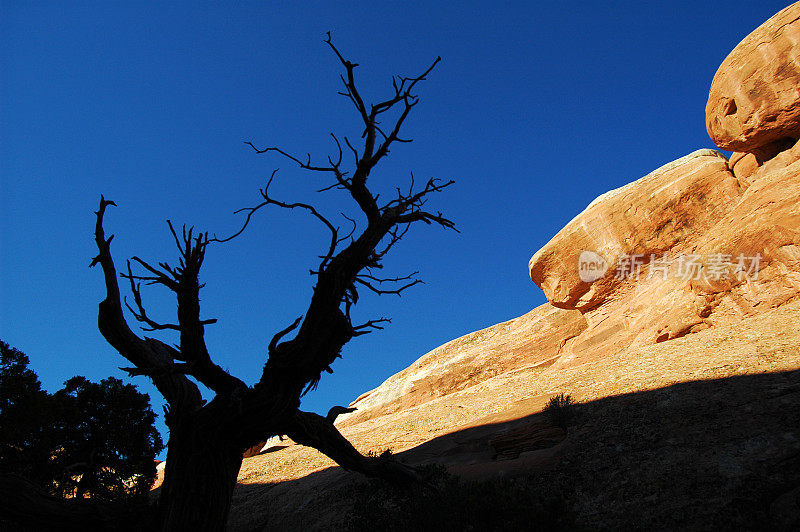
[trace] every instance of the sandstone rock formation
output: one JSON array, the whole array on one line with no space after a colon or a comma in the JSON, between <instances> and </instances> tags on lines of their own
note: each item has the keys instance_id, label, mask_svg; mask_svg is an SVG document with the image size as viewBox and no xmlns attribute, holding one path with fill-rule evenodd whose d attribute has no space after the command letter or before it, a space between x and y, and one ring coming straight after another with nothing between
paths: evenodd
<instances>
[{"instance_id":1,"label":"sandstone rock formation","mask_svg":"<svg viewBox=\"0 0 800 532\"><path fill-rule=\"evenodd\" d=\"M551 304L559 308L580 310L587 322L586 330L566 342L556 367L583 363L632 345L645 345L675 338L709 327L734 322L797 297L800 292L800 222L798 206L800 199L800 146L794 145L766 162L745 181L736 179L723 155L704 149L669 164L636 181L599 197L533 256L529 265L531 278L543 289ZM580 279L580 252L587 250L601 256L609 267L604 276L590 283Z\"/></svg>"},{"instance_id":2,"label":"sandstone rock formation","mask_svg":"<svg viewBox=\"0 0 800 532\"><path fill-rule=\"evenodd\" d=\"M800 2L783 9L743 40L724 61L712 83L707 111L708 132L720 147L741 150L730 158L710 149L697 150L593 201L532 257L529 265L530 277L544 292L550 302L521 317L460 338L436 349L352 403L360 409L346 424L405 409L478 383L500 373L531 367L554 369L582 364L632 346L647 345L737 321L792 300L800 294L800 146L800 84ZM588 252L607 271L586 281L580 270L581 252Z\"/></svg>"},{"instance_id":3,"label":"sandstone rock formation","mask_svg":"<svg viewBox=\"0 0 800 532\"><path fill-rule=\"evenodd\" d=\"M380 415L390 414L418 406L439 397L454 393L485 381L497 375L525 368L545 369L557 359L566 338L579 334L587 325L579 312L562 311L549 305L543 305L520 317L467 335L442 345L419 359L406 369L390 377L379 387L360 396L351 404L358 407L358 411L348 416L342 416L344 426Z\"/></svg>"},{"instance_id":4,"label":"sandstone rock formation","mask_svg":"<svg viewBox=\"0 0 800 532\"><path fill-rule=\"evenodd\" d=\"M559 308L586 311L596 307L623 284L624 280L614 278L623 256L636 254L649 261L651 252L660 256L667 252L691 249L686 238L707 232L741 195L741 187L728 169L726 158L711 150L700 150L672 162L629 184L601 195L569 223L546 245L535 254L529 264L531 278L544 292L551 304ZM586 249L603 257L610 266L606 276L591 283L583 282L579 275L579 254Z\"/></svg>"},{"instance_id":5,"label":"sandstone rock formation","mask_svg":"<svg viewBox=\"0 0 800 532\"><path fill-rule=\"evenodd\" d=\"M476 384L501 373L533 367L553 371L599 359L632 346L647 345L676 338L711 327L733 323L799 297L800 290L800 143L763 163L747 181L737 179L724 156L712 150L698 150L620 188L599 196L533 256L529 264L531 279L541 287L550 302L521 317L462 337L439 347L352 403L360 410L344 423L352 424L377 416L407 409ZM579 258L587 250L605 260L606 274L589 283L580 278Z\"/></svg>"},{"instance_id":6,"label":"sandstone rock formation","mask_svg":"<svg viewBox=\"0 0 800 532\"><path fill-rule=\"evenodd\" d=\"M800 4L796 3L783 9L746 37L728 56L719 68L713 80L706 109L706 123L709 134L716 144L724 149L752 153L758 149L787 137L794 139L800 138L800 47Z\"/></svg>"}]
</instances>

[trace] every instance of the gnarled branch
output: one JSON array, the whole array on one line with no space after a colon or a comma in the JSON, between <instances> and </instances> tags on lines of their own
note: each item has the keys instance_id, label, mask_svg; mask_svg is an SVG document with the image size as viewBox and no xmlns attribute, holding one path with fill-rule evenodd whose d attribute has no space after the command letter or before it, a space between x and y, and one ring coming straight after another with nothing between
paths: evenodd
<instances>
[{"instance_id":1,"label":"gnarled branch","mask_svg":"<svg viewBox=\"0 0 800 532\"><path fill-rule=\"evenodd\" d=\"M270 355L274 353L276 347L281 338L293 330L297 328L301 321L304 316L300 316L290 325L286 328L280 331L274 335L268 346L268 352Z\"/></svg>"},{"instance_id":2,"label":"gnarled branch","mask_svg":"<svg viewBox=\"0 0 800 532\"><path fill-rule=\"evenodd\" d=\"M328 165L313 165L310 154L303 160L278 147L258 149L249 143L258 153L275 152L306 170L334 174L334 183L319 190L346 189L366 217L366 226L360 227L360 234L338 237L338 230L313 207L307 204L287 204L273 200L262 191L265 202L247 209L247 223L254 211L269 203L289 208L302 207L321 219L332 233L331 244L319 268L310 271L317 279L314 294L297 333L293 339L278 344L274 342L260 383L272 382L276 371L287 379L295 379L299 389L309 390L314 387L322 371L328 371L341 349L351 338L381 327L385 320L374 320L358 326L353 325L350 318L351 307L358 301L357 287L363 286L377 294L398 294L421 282L412 275L403 277L377 277L372 270L382 268L381 260L407 232L411 224L418 221L454 230L453 222L440 214L422 210L428 195L445 189L453 183L430 178L421 190L415 190L413 178L407 193L397 189L397 197L381 207L378 203L379 196L368 188L367 179L372 169L388 154L391 143L409 141L398 136L400 129L411 110L420 101L412 91L426 78L439 62L439 57L419 76L392 78L393 93L390 98L368 105L364 100L356 84L354 72L358 64L346 60L327 33L326 42L346 70L341 77L344 87L342 92L356 108L363 122L362 145L357 149L346 135L343 139L355 158L355 167L346 173L343 169L342 146L335 134L336 152L327 158ZM396 106L400 110L391 125L384 130L377 120Z\"/></svg>"},{"instance_id":3,"label":"gnarled branch","mask_svg":"<svg viewBox=\"0 0 800 532\"><path fill-rule=\"evenodd\" d=\"M96 213L95 240L99 252L89 266L101 265L104 275L106 290L106 298L99 304L98 317L98 326L100 331L112 347L138 368L157 368L164 373L150 376L159 391L177 410L194 408L201 404L201 395L196 385L180 374L169 372L169 368L174 364L175 350L157 340L140 338L132 332L125 320L121 304L116 271L110 251L110 243L113 237L106 239L103 226L104 215L107 207L116 204L101 196L99 209Z\"/></svg>"},{"instance_id":4,"label":"gnarled branch","mask_svg":"<svg viewBox=\"0 0 800 532\"><path fill-rule=\"evenodd\" d=\"M424 482L415 469L399 462L388 455L383 455L378 457L364 456L341 434L331 421L314 413L298 411L284 432L294 441L302 445L313 447L332 459L344 469L361 473L369 477L381 478L398 485L423 484Z\"/></svg>"},{"instance_id":5,"label":"gnarled branch","mask_svg":"<svg viewBox=\"0 0 800 532\"><path fill-rule=\"evenodd\" d=\"M140 283L137 283L136 280L150 280L150 282L158 282L153 277L138 277L133 275L131 268L131 263L128 259L127 264L128 274L121 274L122 277L130 280L130 288L137 306L138 312L131 307L127 302L127 298L123 298L126 306L137 321L146 323L150 328L141 327L144 331L167 330L180 330L179 326L175 324L163 324L156 322L147 316L147 313L142 303Z\"/></svg>"},{"instance_id":6,"label":"gnarled branch","mask_svg":"<svg viewBox=\"0 0 800 532\"><path fill-rule=\"evenodd\" d=\"M252 207L247 207L237 210L234 214L241 212L246 212L247 214L244 224L237 232L229 237L220 239L215 237L207 241L223 243L229 241L238 236L246 229L253 215L262 208L269 205L273 205L287 209L302 209L307 211L320 221L327 227L331 234L329 248L326 254L322 256L322 261L319 268L323 268L334 254L338 244L348 237L340 239L338 235L338 228L336 227L312 205L300 202L288 203L274 199L269 196L269 188L278 170L276 169L272 173L265 187L259 191L264 201Z\"/></svg>"}]
</instances>

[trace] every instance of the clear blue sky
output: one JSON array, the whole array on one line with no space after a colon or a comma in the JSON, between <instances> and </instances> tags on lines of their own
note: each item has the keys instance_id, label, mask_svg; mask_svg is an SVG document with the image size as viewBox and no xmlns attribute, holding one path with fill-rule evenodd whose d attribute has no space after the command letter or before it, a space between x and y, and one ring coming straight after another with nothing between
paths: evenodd
<instances>
[{"instance_id":1,"label":"clear blue sky","mask_svg":"<svg viewBox=\"0 0 800 532\"><path fill-rule=\"evenodd\" d=\"M385 260L389 270L400 275L419 269L425 282L402 297L368 298L354 313L366 319L387 315L394 319L388 330L354 340L315 393L306 398L303 408L323 412L332 404L346 404L431 349L460 335L521 315L545 300L528 278L527 259L594 198L698 148L712 146L704 127L704 108L711 79L722 60L745 35L788 3L769 1L684 2L236 2L37 2L2 0L0 10L0 338L28 354L45 387L52 391L76 373L99 381L127 363L106 344L96 328L96 306L104 294L101 272L87 267L94 254L93 213L101 193L119 204L107 214L106 231L116 235L112 249L119 268L131 254L155 261L176 260L165 218L226 235L240 222L231 211L253 203L271 170L280 167L274 192L287 200L313 201L320 176L304 173L277 157L254 154L243 140L324 158L331 151L330 132L358 138L358 121L348 101L338 95L340 65L321 40L328 29L342 52L356 63L363 95L375 99L387 95L391 73L420 73L439 54L444 59L419 91L422 99L403 129L415 142L398 146L370 178L378 188L407 183L408 176L454 178L457 186L430 201L457 222L461 235L421 225ZM270 337L304 312L313 284L307 272L325 246L326 231L300 212L262 211L246 234L230 244L210 247L203 273L202 316L220 319L207 329L207 342L216 361L250 383L259 376ZM170 295L154 288L143 293L151 314L166 321L175 313ZM349 204L330 192L322 204L332 216ZM143 377L136 381L160 411L161 399Z\"/></svg>"}]
</instances>

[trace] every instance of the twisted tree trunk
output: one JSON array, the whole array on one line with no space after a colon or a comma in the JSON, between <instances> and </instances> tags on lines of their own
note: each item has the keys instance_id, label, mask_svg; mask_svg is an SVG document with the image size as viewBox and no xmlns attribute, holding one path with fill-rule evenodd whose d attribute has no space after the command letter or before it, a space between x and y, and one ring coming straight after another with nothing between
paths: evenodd
<instances>
[{"instance_id":1,"label":"twisted tree trunk","mask_svg":"<svg viewBox=\"0 0 800 532\"><path fill-rule=\"evenodd\" d=\"M242 450L225 440L225 436L212 429L186 426L178 430L171 430L170 435L164 482L161 487L157 513L157 531L190 530L199 532L223 530L229 516L233 492L242 460Z\"/></svg>"}]
</instances>

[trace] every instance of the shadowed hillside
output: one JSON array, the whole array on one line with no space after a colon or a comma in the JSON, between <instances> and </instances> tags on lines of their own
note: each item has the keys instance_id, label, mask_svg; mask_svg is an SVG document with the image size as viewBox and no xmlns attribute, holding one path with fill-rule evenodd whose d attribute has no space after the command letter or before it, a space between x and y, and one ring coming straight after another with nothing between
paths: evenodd
<instances>
[{"instance_id":1,"label":"shadowed hillside","mask_svg":"<svg viewBox=\"0 0 800 532\"><path fill-rule=\"evenodd\" d=\"M415 409L341 428L361 450L379 452L390 447L410 464L442 463L464 479L481 480L518 478L541 502L543 510L556 509L564 523L590 527L699 528L735 526L758 528L765 523L786 529L799 522L800 461L800 339L793 330L800 317L800 301L743 321L741 325L711 329L669 342L626 351L579 369L554 371L513 371ZM270 525L328 530L359 522L359 500L376 488L364 491L357 487L370 481L341 470L320 454L297 445L245 460L235 496L231 530L259 530ZM580 401L566 432L554 426L541 411L548 397L564 391ZM403 503L402 499L376 512L391 516Z\"/></svg>"}]
</instances>

